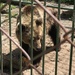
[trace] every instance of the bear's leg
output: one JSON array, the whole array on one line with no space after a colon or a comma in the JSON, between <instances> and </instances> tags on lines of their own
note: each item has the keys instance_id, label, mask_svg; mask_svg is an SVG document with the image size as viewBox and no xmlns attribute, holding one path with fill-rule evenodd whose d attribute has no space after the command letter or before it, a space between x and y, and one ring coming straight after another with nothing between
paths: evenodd
<instances>
[{"instance_id":1,"label":"bear's leg","mask_svg":"<svg viewBox=\"0 0 75 75\"><path fill-rule=\"evenodd\" d=\"M49 36L50 36L54 44L54 47L57 43L56 40L58 33L57 27L58 28L55 24L53 25L52 26L49 32ZM58 44L60 41L60 35L58 38Z\"/></svg>"},{"instance_id":2,"label":"bear's leg","mask_svg":"<svg viewBox=\"0 0 75 75\"><path fill-rule=\"evenodd\" d=\"M41 60L41 56L39 57L33 61L33 63L37 68L39 65ZM33 57L35 57L39 55L42 51L43 50L38 51L34 50L33 53Z\"/></svg>"},{"instance_id":3,"label":"bear's leg","mask_svg":"<svg viewBox=\"0 0 75 75\"><path fill-rule=\"evenodd\" d=\"M22 48L26 50L25 51L29 54L29 50L28 52L29 48L29 45L24 43L23 41L22 44ZM22 55L23 56L25 56L23 52Z\"/></svg>"},{"instance_id":4,"label":"bear's leg","mask_svg":"<svg viewBox=\"0 0 75 75\"><path fill-rule=\"evenodd\" d=\"M24 43L23 41L22 44L22 48L26 50L25 51L29 54L30 57L31 55L31 51L29 45ZM35 67L38 67L40 63L41 59L41 57L39 57L33 61L33 65L35 65ZM42 51L43 50L37 51L33 49L33 58L40 54ZM24 56L26 60L26 57L22 52L22 56Z\"/></svg>"}]
</instances>

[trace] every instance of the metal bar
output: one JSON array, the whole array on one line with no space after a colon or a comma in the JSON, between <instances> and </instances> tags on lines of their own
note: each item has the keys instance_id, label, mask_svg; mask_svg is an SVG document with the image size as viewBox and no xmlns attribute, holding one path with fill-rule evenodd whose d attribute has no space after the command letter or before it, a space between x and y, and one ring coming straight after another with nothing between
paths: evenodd
<instances>
[{"instance_id":1,"label":"metal bar","mask_svg":"<svg viewBox=\"0 0 75 75\"><path fill-rule=\"evenodd\" d=\"M35 0L36 3L40 5L41 8L45 10L48 15L49 13L49 17L50 15L54 21L62 28L65 33L67 32L65 28L64 26L63 28L63 26L57 18L48 10L46 10L46 8L37 0Z\"/></svg>"},{"instance_id":2,"label":"metal bar","mask_svg":"<svg viewBox=\"0 0 75 75\"><path fill-rule=\"evenodd\" d=\"M55 46L51 48L46 50L38 55L39 56L34 57L34 59L32 60L34 60L43 55L48 53L52 50L60 46L62 45L60 44L62 44L67 40L65 39L60 42L60 43ZM63 37L67 37L66 36L74 31L75 31L75 27L73 30L71 30L64 35ZM75 45L74 44L74 46L75 46Z\"/></svg>"},{"instance_id":3,"label":"metal bar","mask_svg":"<svg viewBox=\"0 0 75 75\"><path fill-rule=\"evenodd\" d=\"M1 75L3 75L3 61L2 48L2 33L0 31L0 65ZM1 26L1 10L0 12L0 28ZM1 8L1 4L0 2L0 6Z\"/></svg>"},{"instance_id":4,"label":"metal bar","mask_svg":"<svg viewBox=\"0 0 75 75\"><path fill-rule=\"evenodd\" d=\"M45 47L46 49L45 44L45 38L46 34L45 36L46 32L46 12L44 10L43 14L44 12L43 18L44 16L43 21L44 19L43 30L43 35L42 48L43 52L46 50ZM43 55L42 60L43 64L42 62L42 74L44 75L44 73L45 69L43 68L45 68L44 64L45 65L44 59L45 61L45 55ZM46 1L48 0L44 0L44 6L46 6Z\"/></svg>"},{"instance_id":5,"label":"metal bar","mask_svg":"<svg viewBox=\"0 0 75 75\"><path fill-rule=\"evenodd\" d=\"M33 0L31 0L31 52L30 50L31 54L31 62L33 65L33 15L34 17L33 13L33 9L34 11L33 6ZM33 69L31 67L31 74L29 75L33 75Z\"/></svg>"},{"instance_id":6,"label":"metal bar","mask_svg":"<svg viewBox=\"0 0 75 75\"><path fill-rule=\"evenodd\" d=\"M67 7L61 7L60 5L60 9L69 10L73 10L73 8L67 8L69 7L65 8ZM47 7L58 8L58 6L51 5L47 5Z\"/></svg>"},{"instance_id":7,"label":"metal bar","mask_svg":"<svg viewBox=\"0 0 75 75\"><path fill-rule=\"evenodd\" d=\"M53 47L49 49L48 49L41 53L32 60L34 60L41 56L50 52L52 51L50 50L53 50L58 47L62 45L60 44L62 44L67 40L65 39L60 42L60 43Z\"/></svg>"},{"instance_id":8,"label":"metal bar","mask_svg":"<svg viewBox=\"0 0 75 75\"><path fill-rule=\"evenodd\" d=\"M56 58L55 65L55 75L57 75L58 62L58 48L56 48L56 56L55 60ZM58 18L60 21L60 8L61 0L59 0L58 3ZM57 31L56 40L57 45L59 41L58 37L59 39L59 27L58 25Z\"/></svg>"},{"instance_id":9,"label":"metal bar","mask_svg":"<svg viewBox=\"0 0 75 75\"><path fill-rule=\"evenodd\" d=\"M30 64L31 67L37 71L39 75L44 75L39 71L38 70L34 65ZM21 72L26 71L24 70L28 69L28 67L25 67L25 69L24 67L22 71L19 71L12 75L17 75Z\"/></svg>"},{"instance_id":10,"label":"metal bar","mask_svg":"<svg viewBox=\"0 0 75 75\"><path fill-rule=\"evenodd\" d=\"M50 15L54 21L62 28L66 35L67 31L65 28L64 26L63 28L63 26L59 20L48 10L37 0L34 1L39 5L40 5L41 8L45 10L48 15L49 13L49 17ZM72 41L68 39L68 36L67 36L63 39L67 39L65 40L67 41L75 47L75 46L72 42Z\"/></svg>"},{"instance_id":11,"label":"metal bar","mask_svg":"<svg viewBox=\"0 0 75 75\"><path fill-rule=\"evenodd\" d=\"M20 46L22 46L22 31L21 18L21 0L19 0L19 15L20 19L19 17L20 21L19 19L20 23L20 29L19 27L20 31ZM20 72L22 69L22 51L20 51ZM22 73L19 74L22 75Z\"/></svg>"},{"instance_id":12,"label":"metal bar","mask_svg":"<svg viewBox=\"0 0 75 75\"><path fill-rule=\"evenodd\" d=\"M12 47L11 40L9 40L10 48L10 75L12 75ZM9 3L9 34L11 37L11 3Z\"/></svg>"},{"instance_id":13,"label":"metal bar","mask_svg":"<svg viewBox=\"0 0 75 75\"><path fill-rule=\"evenodd\" d=\"M21 1L21 5L23 5L24 6L25 4L31 4L31 1L25 1L25 0ZM60 9L64 9L64 10L73 10L73 8L62 7L62 6L60 6ZM50 5L50 4L45 5L48 7L52 7L52 8L58 8L58 6L55 6L55 5ZM19 0L17 1L17 0L12 0L12 5L14 1L16 3L17 6L19 2ZM37 4L34 1L33 4ZM10 3L8 2L8 3ZM5 6L6 6L7 4ZM6 2L6 1L5 1ZM15 1L16 1L16 2ZM1 10L1 9L0 9Z\"/></svg>"},{"instance_id":14,"label":"metal bar","mask_svg":"<svg viewBox=\"0 0 75 75\"><path fill-rule=\"evenodd\" d=\"M33 61L34 59L33 59L33 7L32 7L32 11L31 11L31 59L33 60L31 61L33 63ZM21 40L20 40L20 44L22 46L22 26L21 26L21 0L19 0L19 6L20 6L19 13L20 14L20 34L21 34L21 37L20 38L21 38ZM72 54L73 53L73 46L71 45L71 52L70 52L70 65L69 65L69 75L71 75L71 67L72 67L72 55L74 55ZM9 33L11 37L11 6L9 6L9 26L10 26L9 28L9 31L10 31ZM45 50L45 19L44 19L44 27L43 27L44 30L43 30L43 35L44 37L43 37L43 46L42 46L43 51ZM58 66L57 60L58 60L58 50L56 50L56 62L55 62L56 64L55 64L55 75L57 75L57 66ZM10 71L10 75L12 75L12 52L11 51L12 49L11 49L11 41L10 41L10 53L11 55L10 55L11 65L10 66L11 71ZM66 8L62 8L60 7L60 2L61 0L59 0L58 7L56 7L56 8L58 8L58 14L59 16L58 16L58 19L60 19L60 8L62 9L66 9ZM20 65L20 70L22 70L22 51L20 55L20 63L21 65ZM46 65L44 64L44 60L45 58L44 58L44 52L43 52L43 64L42 64L42 72L44 74L44 65ZM1 43L2 39L1 39L1 36L0 36L0 52L2 53L1 51L2 51L2 42ZM45 6L48 6L45 4L46 3L46 0L44 0L44 4ZM74 36L74 33L72 33L72 41L73 41L73 36ZM33 0L32 0L31 6L33 6ZM73 25L75 25L75 20L73 21ZM31 69L31 75L33 75L32 73L33 73L32 69ZM45 15L45 12L44 12L44 18L45 18L46 15ZM1 14L0 14L0 21L1 21ZM73 10L73 9L68 9L68 10ZM0 32L0 35L1 35L1 32ZM55 6L53 6L55 8ZM75 6L75 3L74 6ZM74 28L73 26L72 27ZM57 36L60 34L57 35ZM1 26L1 24L0 25ZM66 31L64 30L66 32ZM2 56L1 57L2 58ZM2 67L3 68L3 66ZM1 23L1 22L0 23ZM59 30L59 29L58 29ZM58 40L57 40L58 41ZM65 42L65 41L64 41ZM2 61L1 61L2 62Z\"/></svg>"},{"instance_id":15,"label":"metal bar","mask_svg":"<svg viewBox=\"0 0 75 75\"><path fill-rule=\"evenodd\" d=\"M2 31L13 43L23 52L29 61L31 61L31 58L30 57L24 49L17 43L4 31L0 26L0 31Z\"/></svg>"},{"instance_id":16,"label":"metal bar","mask_svg":"<svg viewBox=\"0 0 75 75\"><path fill-rule=\"evenodd\" d=\"M31 1L29 0L21 0L21 5L30 4L31 4ZM11 3L13 4L15 1L16 5L19 3L19 0L12 0ZM46 6L56 8L58 8L58 6L51 5L47 4ZM60 7L62 9L68 10L72 10L74 8L70 8ZM5 2L6 2L6 0L2 0ZM33 4L36 4L34 1Z\"/></svg>"},{"instance_id":17,"label":"metal bar","mask_svg":"<svg viewBox=\"0 0 75 75\"><path fill-rule=\"evenodd\" d=\"M72 69L72 64L73 52L73 45L71 45L70 53L70 57L69 68L69 75L71 75ZM75 0L74 1L74 6L73 15L72 28L72 29L75 28ZM73 42L74 38L74 32L72 32L72 36L71 39Z\"/></svg>"}]
</instances>

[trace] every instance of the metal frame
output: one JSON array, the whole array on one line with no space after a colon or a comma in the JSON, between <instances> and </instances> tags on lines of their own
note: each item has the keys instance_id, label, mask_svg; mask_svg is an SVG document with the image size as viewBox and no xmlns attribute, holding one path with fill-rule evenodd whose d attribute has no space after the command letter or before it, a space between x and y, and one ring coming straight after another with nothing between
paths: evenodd
<instances>
[{"instance_id":1,"label":"metal frame","mask_svg":"<svg viewBox=\"0 0 75 75\"><path fill-rule=\"evenodd\" d=\"M75 14L75 0L74 1L74 8L70 9L72 8L65 8L61 7L61 0L58 1L58 5L57 6L47 5L46 4L46 0L44 0L44 6L46 6L56 8L58 9L58 18L60 21L60 9L71 10L73 10L73 14ZM2 75L3 73L3 61L2 48L2 32L1 31L3 30L0 29L1 30L0 33L0 63L1 67L0 65L1 73ZM31 35L32 33L31 38L31 49L32 51L31 56L31 60L33 60L37 58L38 56L34 58L33 57L33 9L31 12L32 17L31 20ZM72 60L73 52L73 48L75 45L71 44L70 56L69 67L69 75L71 75L72 65ZM13 66L12 63L12 49L11 38L10 40L10 75L13 75L12 66ZM45 51L45 13L47 13L47 11L45 11L44 14L44 26L43 30L44 28L43 33L43 37L44 35L43 39L43 43L42 50ZM9 5L9 34L11 37L11 24L12 26L11 21L11 2ZM56 51L56 55L55 68L55 75L59 75L57 73L58 64L57 59L58 61L58 48ZM22 69L22 50L20 53L20 65L21 63L20 68L20 72ZM72 27L72 31L75 27L75 15L73 15ZM20 38L20 42L22 42L22 32L21 21L21 17L20 19L20 31L21 37ZM44 75L44 63L45 55L43 55L43 59L42 62L43 60L42 69L42 75ZM21 0L19 0L19 15L21 16ZM23 2L23 4L31 4L31 5L32 7L34 3L33 0L31 0L31 3L29 2ZM73 31L71 39L73 41L74 40L73 36L74 38L74 33ZM0 12L0 28L1 26L1 10ZM33 71L31 68L31 75L33 75ZM58 33L57 37L57 39L59 35ZM58 43L58 38L57 40L57 45ZM22 46L22 43L19 44ZM37 2L37 0L34 1ZM66 31L65 35L67 33ZM19 74L22 75L22 73ZM1 4L0 7L1 9ZM59 32L59 27L58 30ZM33 64L33 61L32 62Z\"/></svg>"}]
</instances>

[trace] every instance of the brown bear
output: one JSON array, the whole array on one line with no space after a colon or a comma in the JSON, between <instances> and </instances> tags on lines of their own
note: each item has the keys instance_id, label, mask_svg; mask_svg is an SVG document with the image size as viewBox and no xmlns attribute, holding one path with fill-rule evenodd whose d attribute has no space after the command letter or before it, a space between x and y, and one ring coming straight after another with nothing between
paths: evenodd
<instances>
[{"instance_id":1,"label":"brown bear","mask_svg":"<svg viewBox=\"0 0 75 75\"><path fill-rule=\"evenodd\" d=\"M38 55L42 52L42 46L43 32L44 18L44 11L40 6L36 5L32 6L32 8L29 4L29 6L25 6L23 9L23 10L21 14L21 19L22 33L22 46L30 56L32 51L30 50L31 46L31 19L32 15L31 14L31 10L33 10L33 57L37 56ZM56 45L56 41L57 29L58 28L56 24L52 18L47 14L46 15L45 19L46 21L46 25L45 23L46 30L46 34L47 34L51 37L54 44L55 45ZM16 35L19 41L20 39L20 16L18 16L17 21ZM52 15L53 14L56 18L58 13L56 9L48 7L46 7L47 9L51 11ZM41 59L41 57L37 58L37 59L33 61L34 66L35 65L39 63ZM60 40L60 37L59 38ZM24 54L23 55L24 57Z\"/></svg>"}]
</instances>

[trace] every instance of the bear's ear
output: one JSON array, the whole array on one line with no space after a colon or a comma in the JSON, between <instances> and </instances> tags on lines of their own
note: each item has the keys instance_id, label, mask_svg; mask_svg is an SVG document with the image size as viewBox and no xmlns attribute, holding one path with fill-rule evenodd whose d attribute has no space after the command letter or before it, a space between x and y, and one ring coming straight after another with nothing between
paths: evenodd
<instances>
[{"instance_id":1,"label":"bear's ear","mask_svg":"<svg viewBox=\"0 0 75 75\"><path fill-rule=\"evenodd\" d=\"M48 10L51 11L52 15L53 14L56 18L58 14L58 10L54 8L49 8L48 6Z\"/></svg>"},{"instance_id":2,"label":"bear's ear","mask_svg":"<svg viewBox=\"0 0 75 75\"><path fill-rule=\"evenodd\" d=\"M55 9L53 10L53 14L56 18L57 17L58 13L57 9Z\"/></svg>"},{"instance_id":3,"label":"bear's ear","mask_svg":"<svg viewBox=\"0 0 75 75\"><path fill-rule=\"evenodd\" d=\"M35 8L35 5L32 6L30 5L26 6L25 6L23 10L23 12L26 12L27 14L32 12L30 11Z\"/></svg>"}]
</instances>

